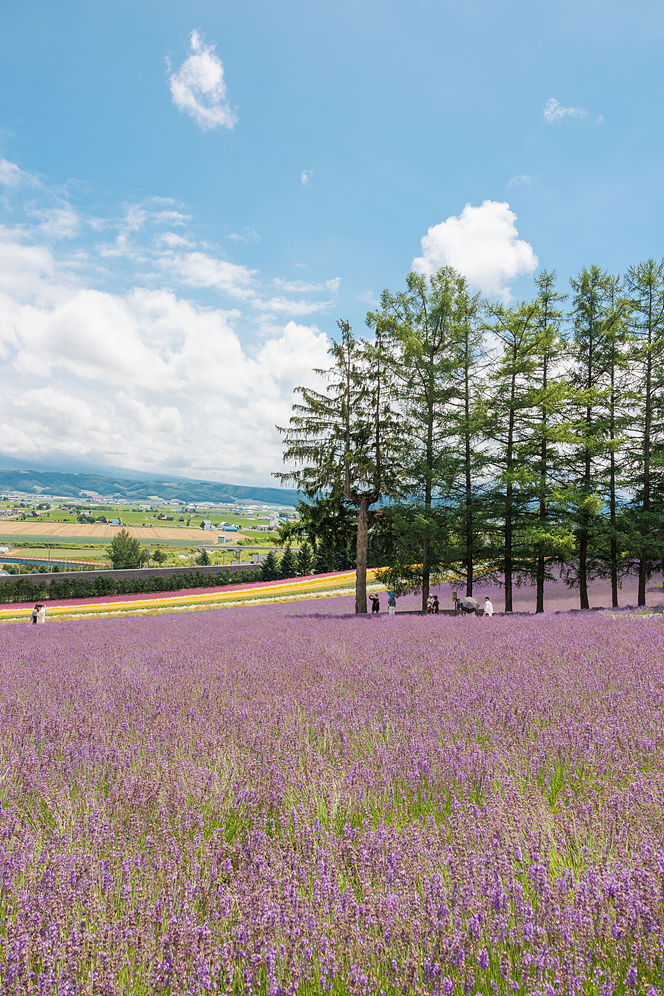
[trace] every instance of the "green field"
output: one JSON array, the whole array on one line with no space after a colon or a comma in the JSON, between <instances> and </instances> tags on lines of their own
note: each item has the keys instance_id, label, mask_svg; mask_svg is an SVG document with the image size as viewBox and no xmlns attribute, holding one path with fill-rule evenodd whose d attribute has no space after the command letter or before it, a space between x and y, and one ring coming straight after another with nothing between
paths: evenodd
<instances>
[{"instance_id":1,"label":"green field","mask_svg":"<svg viewBox=\"0 0 664 996\"><path fill-rule=\"evenodd\" d=\"M245 531L258 524L267 522L267 516L240 515L220 510L197 509L197 511L184 513L179 507L164 507L157 510L136 507L135 505L109 505L102 502L93 506L79 505L73 502L67 505L93 518L104 515L107 519L120 518L123 524L137 526L155 524L161 521L162 516L172 517L172 521L166 521L162 523L171 527L184 526L196 526L203 520L208 520L216 526L223 522L238 526ZM60 523L72 523L77 521L77 517L56 506L46 510L42 510L36 518L32 516L29 509L20 508L17 510L28 515L27 521L48 521ZM0 502L0 508L18 508L15 502ZM257 538L266 534L257 532Z\"/></svg>"}]
</instances>

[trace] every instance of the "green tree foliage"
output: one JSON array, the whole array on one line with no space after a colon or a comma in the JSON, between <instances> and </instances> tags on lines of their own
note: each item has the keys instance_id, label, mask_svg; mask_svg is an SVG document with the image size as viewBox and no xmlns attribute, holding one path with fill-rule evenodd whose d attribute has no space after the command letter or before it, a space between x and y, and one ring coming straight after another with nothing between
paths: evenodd
<instances>
[{"instance_id":1,"label":"green tree foliage","mask_svg":"<svg viewBox=\"0 0 664 996\"><path fill-rule=\"evenodd\" d=\"M278 427L284 438L284 461L293 468L276 475L284 482L291 481L309 498L340 495L357 507L356 560L356 613L367 612L366 577L370 507L387 494L394 494L397 468L395 457L398 441L390 404L388 357L379 335L374 344L354 338L349 323L340 322L341 342L334 342L329 352L334 362L328 370L315 372L327 380L327 390L319 392L305 387L296 388L303 401L294 405L288 427Z\"/></svg>"},{"instance_id":2,"label":"green tree foliage","mask_svg":"<svg viewBox=\"0 0 664 996\"><path fill-rule=\"evenodd\" d=\"M489 307L490 322L486 327L499 343L499 354L489 378L491 397L486 422L486 434L493 444L491 451L492 478L497 492L494 501L501 534L494 532L492 566L504 577L505 610L510 613L513 608L513 586L529 569L533 562L532 553L526 541L528 513L534 496L528 469L528 444L530 440L530 416L532 412L532 397L528 386L535 369L538 336L537 319L538 305L536 301L509 307L498 305Z\"/></svg>"},{"instance_id":3,"label":"green tree foliage","mask_svg":"<svg viewBox=\"0 0 664 996\"><path fill-rule=\"evenodd\" d=\"M612 329L617 319L612 277L596 266L584 270L571 283L574 294L571 316L572 330L570 345L570 355L573 363L570 380L574 394L572 399L574 420L576 424L576 437L567 466L565 490L569 517L575 533L577 546L575 558L566 565L567 582L578 588L581 609L589 609L588 580L602 570L594 555L597 545L594 540L602 525L601 513L603 496L600 484L600 469L609 451L605 416L607 400L610 393L610 366Z\"/></svg>"},{"instance_id":4,"label":"green tree foliage","mask_svg":"<svg viewBox=\"0 0 664 996\"><path fill-rule=\"evenodd\" d=\"M287 545L281 558L279 565L279 575L280 579L288 579L297 576L297 564L296 559L293 554L290 545Z\"/></svg>"},{"instance_id":5,"label":"green tree foliage","mask_svg":"<svg viewBox=\"0 0 664 996\"><path fill-rule=\"evenodd\" d=\"M565 344L561 334L562 313L560 305L565 298L555 290L556 274L542 271L536 279L537 292L536 338L531 355L532 365L529 381L532 404L528 439L526 445L530 458L530 473L537 502L529 527L527 543L535 557L536 613L544 612L544 585L552 576L549 564L562 561L572 548L573 537L565 522L558 497L558 491L564 482L559 469L558 450L572 439L572 430L569 420L569 392L562 361L565 355Z\"/></svg>"},{"instance_id":6,"label":"green tree foliage","mask_svg":"<svg viewBox=\"0 0 664 996\"><path fill-rule=\"evenodd\" d=\"M210 560L207 549L203 549L200 554L196 559L196 564L200 566L210 566Z\"/></svg>"},{"instance_id":7,"label":"green tree foliage","mask_svg":"<svg viewBox=\"0 0 664 996\"><path fill-rule=\"evenodd\" d=\"M628 321L631 336L629 362L631 384L630 417L626 429L630 442L628 449L629 462L628 483L632 494L631 513L634 537L634 554L638 562L638 605L646 603L646 585L652 571L664 558L661 523L664 519L664 263L650 259L634 267L629 268L626 275L626 289L630 306Z\"/></svg>"},{"instance_id":8,"label":"green tree foliage","mask_svg":"<svg viewBox=\"0 0 664 996\"><path fill-rule=\"evenodd\" d=\"M112 563L114 569L131 568L135 568L139 566L141 550L139 541L131 537L128 531L123 527L116 535L106 549L106 553L109 559Z\"/></svg>"},{"instance_id":9,"label":"green tree foliage","mask_svg":"<svg viewBox=\"0 0 664 996\"><path fill-rule=\"evenodd\" d=\"M431 545L435 532L435 501L440 500L445 468L446 406L452 390L450 377L454 360L452 345L455 339L459 288L457 276L449 267L430 278L411 272L406 279L406 291L394 294L386 290L382 293L380 310L367 315L367 324L382 334L388 347L394 374L394 392L400 415L396 429L407 445L403 446L398 491L400 498L417 504L419 513L411 520L408 516L399 520L402 530L412 523L411 540L417 535L421 547L414 559L421 564L417 586L422 592L422 608L426 607L432 570L441 563L438 551ZM416 581L412 566L404 565L411 572L410 585ZM413 543L401 544L401 551Z\"/></svg>"},{"instance_id":10,"label":"green tree foliage","mask_svg":"<svg viewBox=\"0 0 664 996\"><path fill-rule=\"evenodd\" d=\"M297 576L306 576L312 573L314 558L312 550L308 543L306 542L301 545L297 555L296 566Z\"/></svg>"},{"instance_id":11,"label":"green tree foliage","mask_svg":"<svg viewBox=\"0 0 664 996\"><path fill-rule=\"evenodd\" d=\"M278 476L296 483L305 496L298 522L282 530L280 541L305 540L314 548L314 570L320 574L357 561L356 611L366 611L365 565L382 567L382 579L397 591L427 590L433 582L465 583L466 595L481 578L504 578L506 608L510 609L514 586L525 580L536 582L536 611L543 612L545 582L560 571L569 585L578 588L581 608L589 608L588 583L594 577L610 577L613 604L617 606L620 583L627 572L639 573L639 604L645 604L647 580L664 559L664 273L664 264L649 260L627 271L624 282L593 265L571 281L571 310L564 316L554 273L540 272L532 300L511 306L490 303L470 294L464 279L447 267L429 279L409 273L403 293L383 292L380 307L366 317L376 341L357 340L343 322L341 340L332 347L325 391L299 390L301 398L284 433L285 461L296 467Z\"/></svg>"},{"instance_id":12,"label":"green tree foliage","mask_svg":"<svg viewBox=\"0 0 664 996\"><path fill-rule=\"evenodd\" d=\"M279 568L279 564L275 555L272 551L270 551L260 566L260 581L272 581L279 580L280 576Z\"/></svg>"},{"instance_id":13,"label":"green tree foliage","mask_svg":"<svg viewBox=\"0 0 664 996\"><path fill-rule=\"evenodd\" d=\"M487 498L487 474L488 454L486 448L486 347L480 298L470 294L465 279L456 274L456 306L454 348L451 376L451 392L446 415L447 440L445 478L446 503L450 513L450 539L451 543L450 576L464 582L467 596L472 596L475 581L487 576L486 539L490 524L490 509Z\"/></svg>"},{"instance_id":14,"label":"green tree foliage","mask_svg":"<svg viewBox=\"0 0 664 996\"><path fill-rule=\"evenodd\" d=\"M158 546L154 551L151 556L152 561L159 565L164 564L167 560L167 554Z\"/></svg>"}]
</instances>

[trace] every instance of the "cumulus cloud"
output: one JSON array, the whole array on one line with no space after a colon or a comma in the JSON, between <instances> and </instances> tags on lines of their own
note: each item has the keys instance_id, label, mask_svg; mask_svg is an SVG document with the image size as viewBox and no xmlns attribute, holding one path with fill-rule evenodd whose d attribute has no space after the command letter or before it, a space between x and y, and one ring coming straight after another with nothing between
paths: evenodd
<instances>
[{"instance_id":1,"label":"cumulus cloud","mask_svg":"<svg viewBox=\"0 0 664 996\"><path fill-rule=\"evenodd\" d=\"M313 175L313 170L304 169L301 174L301 182L304 186L308 185Z\"/></svg>"},{"instance_id":2,"label":"cumulus cloud","mask_svg":"<svg viewBox=\"0 0 664 996\"><path fill-rule=\"evenodd\" d=\"M428 276L447 264L453 267L467 278L471 286L488 296L497 297L505 301L509 301L512 281L521 275L531 275L537 267L538 260L529 243L519 239L515 223L517 216L509 207L509 203L486 200L478 207L467 204L459 216L451 216L443 222L430 228L421 241L423 255L413 260L413 269Z\"/></svg>"},{"instance_id":3,"label":"cumulus cloud","mask_svg":"<svg viewBox=\"0 0 664 996\"><path fill-rule=\"evenodd\" d=\"M329 308L338 277L314 285L322 300L309 300L310 289L265 287L258 272L214 255L214 247L198 243L187 226L173 233L175 207L154 201L126 206L118 219L102 219L102 228L121 229L127 251L123 258L107 268L105 247L90 245L86 216L66 205L53 209L53 197L40 186L44 206L35 203L34 187L24 204L24 221L12 228L0 226L0 448L4 454L42 462L75 460L78 464L109 465L229 481L270 483L270 472L281 467L281 441L274 425L288 422L296 384L320 386L311 369L327 366L329 339L315 324L306 324L302 316ZM219 292L219 307L194 300L196 288Z\"/></svg>"},{"instance_id":4,"label":"cumulus cloud","mask_svg":"<svg viewBox=\"0 0 664 996\"><path fill-rule=\"evenodd\" d=\"M547 102L543 110L543 114L546 120L550 123L558 121L567 116L577 118L581 118L586 117L588 112L583 107L566 107L560 104L558 100L554 98L550 98Z\"/></svg>"},{"instance_id":5,"label":"cumulus cloud","mask_svg":"<svg viewBox=\"0 0 664 996\"><path fill-rule=\"evenodd\" d=\"M281 465L281 444L274 426L288 420L294 385L311 381L311 367L326 365L328 338L315 327L289 322L255 351L243 346L226 313L181 300L173 291L137 288L123 295L83 288L69 293L58 304L23 304L0 294L0 338L5 356L0 381L0 428L4 453L31 459L75 458L84 461L234 480L269 480L269 472Z\"/></svg>"},{"instance_id":6,"label":"cumulus cloud","mask_svg":"<svg viewBox=\"0 0 664 996\"><path fill-rule=\"evenodd\" d=\"M178 72L170 75L169 82L173 102L180 110L190 115L197 125L204 131L220 127L233 128L238 119L228 104L223 64L215 53L215 45L205 45L198 32L194 30L191 35L191 53L181 66Z\"/></svg>"}]
</instances>

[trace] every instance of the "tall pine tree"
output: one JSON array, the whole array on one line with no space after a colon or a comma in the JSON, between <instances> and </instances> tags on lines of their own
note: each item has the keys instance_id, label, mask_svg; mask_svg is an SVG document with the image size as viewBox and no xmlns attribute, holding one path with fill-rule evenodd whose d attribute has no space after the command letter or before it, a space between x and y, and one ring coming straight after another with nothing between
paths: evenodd
<instances>
[{"instance_id":1,"label":"tall pine tree","mask_svg":"<svg viewBox=\"0 0 664 996\"><path fill-rule=\"evenodd\" d=\"M294 405L288 427L278 427L285 442L284 463L295 465L289 470L275 475L283 481L291 481L309 498L341 494L357 508L356 561L356 613L367 613L366 578L369 517L369 508L383 497L394 493L398 464L399 441L392 414L388 363L385 349L379 334L374 344L355 339L348 322L338 322L342 339L329 348L334 363L327 371L315 371L327 379L328 385L324 392L298 386L302 402Z\"/></svg>"},{"instance_id":2,"label":"tall pine tree","mask_svg":"<svg viewBox=\"0 0 664 996\"><path fill-rule=\"evenodd\" d=\"M650 259L626 271L626 290L630 299L630 314L629 321L631 336L630 366L632 395L629 456L630 460L630 483L633 496L632 513L635 529L635 553L638 564L638 605L645 605L647 581L655 565L660 565L664 556L663 545L660 538L664 507L664 263Z\"/></svg>"}]
</instances>

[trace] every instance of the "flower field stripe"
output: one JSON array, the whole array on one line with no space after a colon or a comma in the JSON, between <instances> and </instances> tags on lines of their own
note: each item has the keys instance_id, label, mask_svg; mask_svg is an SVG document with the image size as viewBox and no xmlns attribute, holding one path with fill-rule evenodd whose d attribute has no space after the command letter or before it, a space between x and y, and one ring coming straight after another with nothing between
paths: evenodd
<instances>
[{"instance_id":1,"label":"flower field stripe","mask_svg":"<svg viewBox=\"0 0 664 996\"><path fill-rule=\"evenodd\" d=\"M350 571L327 576L289 579L285 581L272 582L226 591L217 589L203 594L152 595L142 598L127 600L96 598L64 604L48 605L48 618L66 617L71 615L102 614L106 612L141 612L150 609L187 606L222 605L227 602L235 605L239 603L254 604L267 601L276 601L297 596L333 597L346 594L355 583L355 571ZM26 606L11 605L0 609L0 621L24 617L28 610ZM367 571L368 581L373 580L373 571Z\"/></svg>"}]
</instances>

